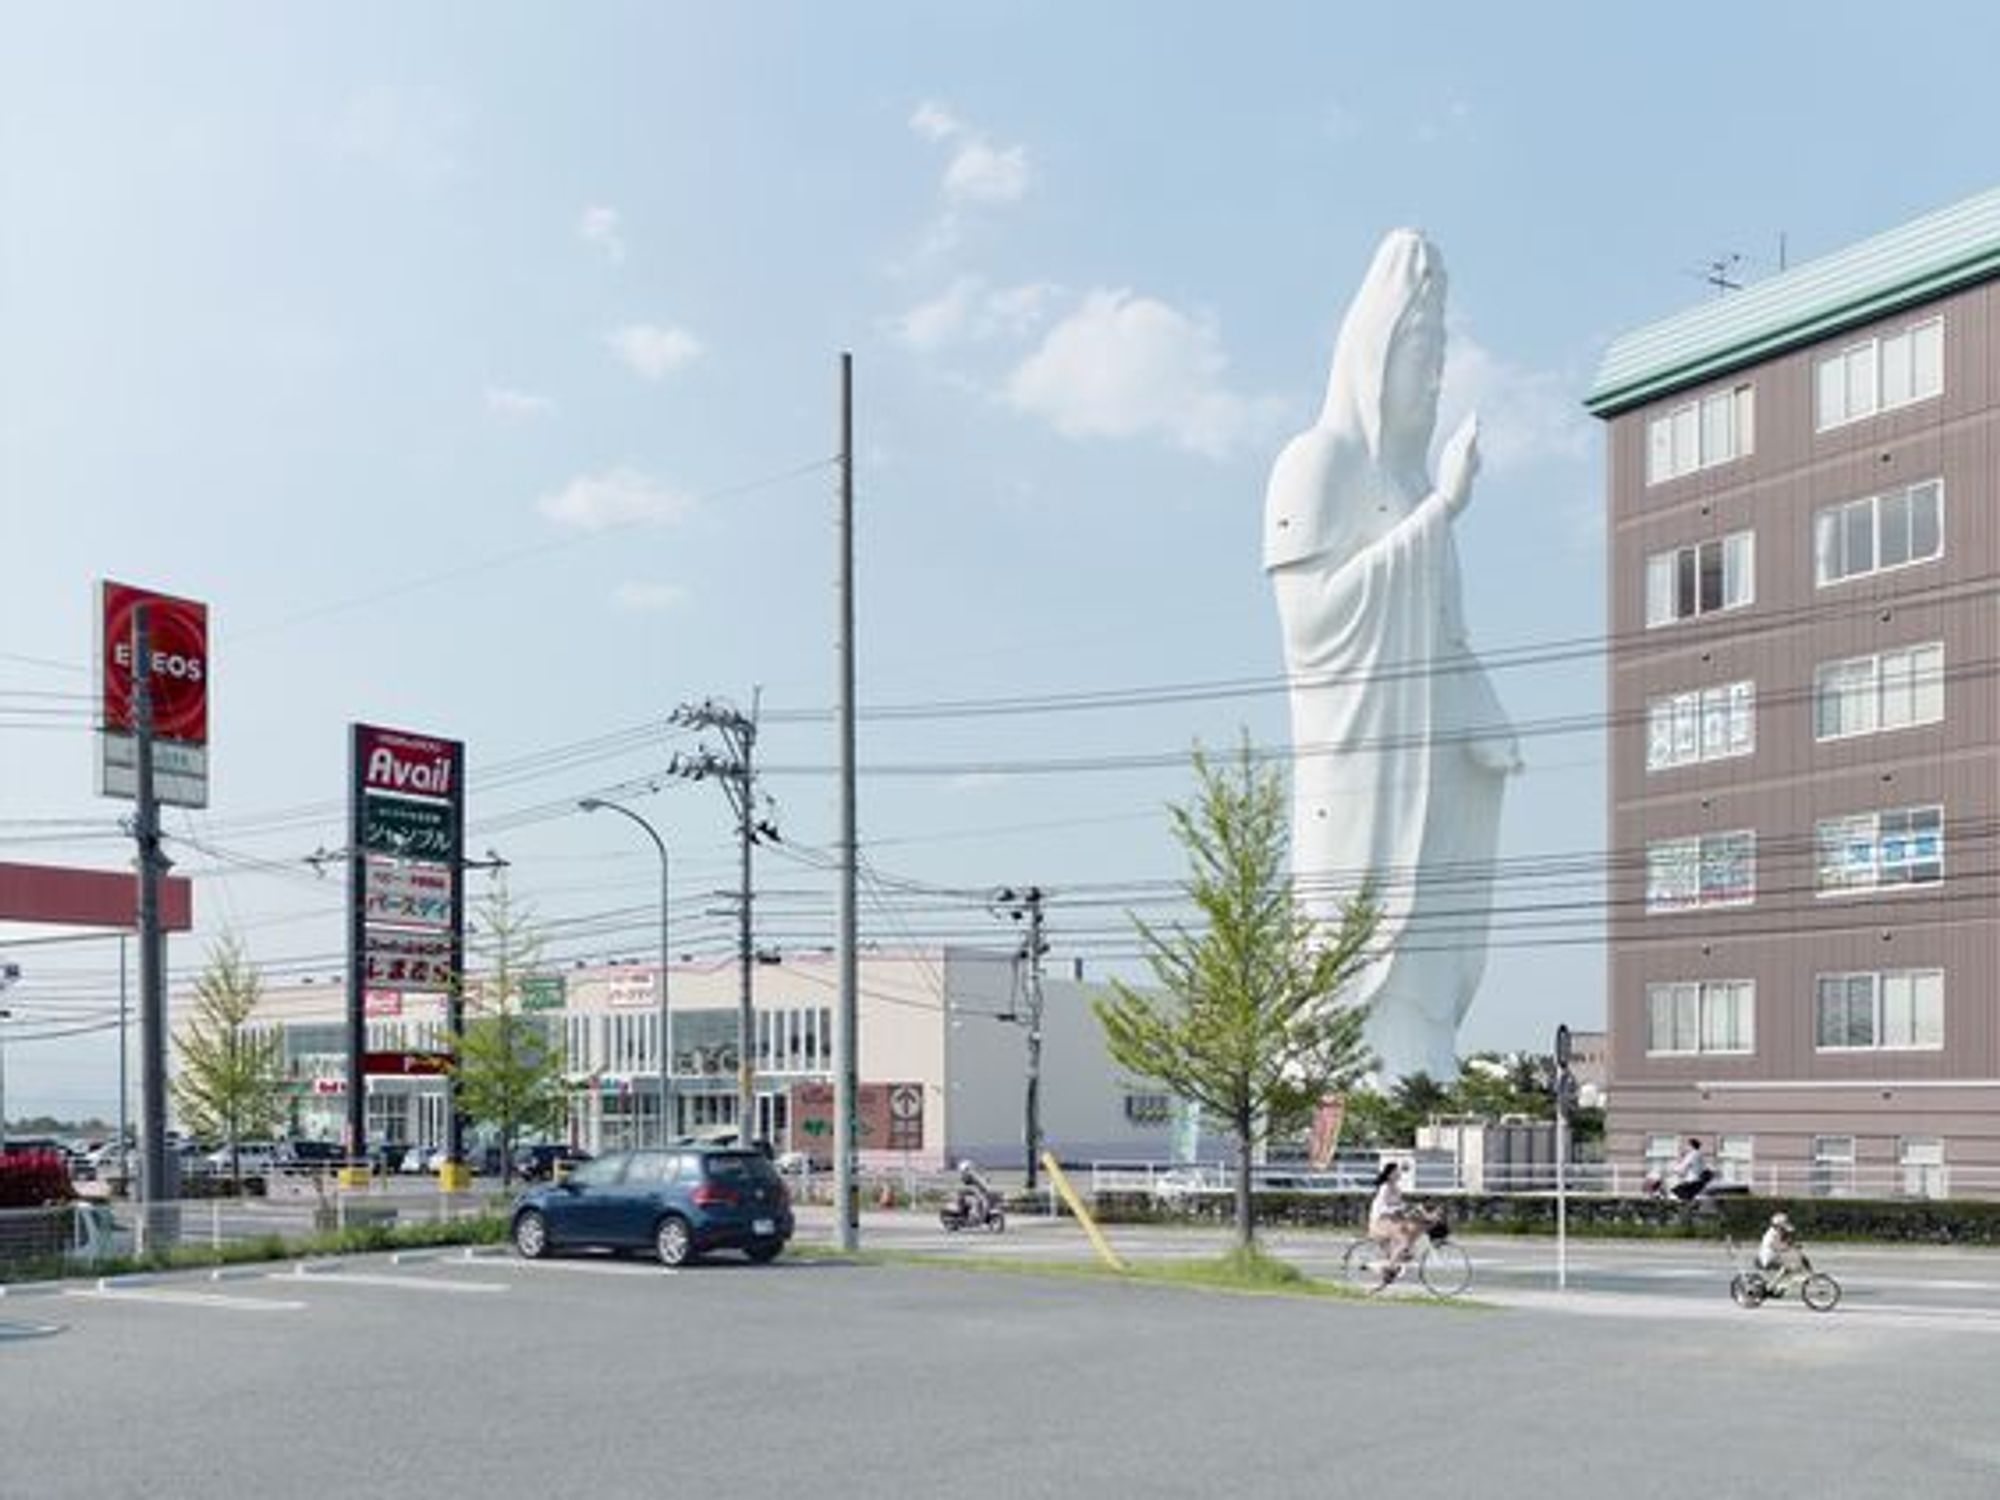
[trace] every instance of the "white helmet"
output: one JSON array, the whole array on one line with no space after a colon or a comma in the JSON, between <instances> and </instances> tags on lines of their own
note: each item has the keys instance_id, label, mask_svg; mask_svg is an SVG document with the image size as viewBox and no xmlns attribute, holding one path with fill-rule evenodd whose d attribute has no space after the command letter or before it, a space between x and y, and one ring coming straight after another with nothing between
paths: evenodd
<instances>
[{"instance_id":1,"label":"white helmet","mask_svg":"<svg viewBox=\"0 0 2000 1500\"><path fill-rule=\"evenodd\" d=\"M973 1162L969 1158L958 1162L958 1171L962 1174L969 1174L975 1172L976 1168Z\"/></svg>"},{"instance_id":2,"label":"white helmet","mask_svg":"<svg viewBox=\"0 0 2000 1500\"><path fill-rule=\"evenodd\" d=\"M1774 1227L1789 1230L1793 1227L1788 1216L1784 1211L1774 1213L1771 1217L1770 1224Z\"/></svg>"}]
</instances>

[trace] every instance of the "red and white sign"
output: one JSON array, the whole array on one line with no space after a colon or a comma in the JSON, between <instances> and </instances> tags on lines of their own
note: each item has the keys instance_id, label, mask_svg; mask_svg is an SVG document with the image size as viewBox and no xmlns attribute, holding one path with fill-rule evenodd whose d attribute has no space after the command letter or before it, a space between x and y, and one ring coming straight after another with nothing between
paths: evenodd
<instances>
[{"instance_id":1,"label":"red and white sign","mask_svg":"<svg viewBox=\"0 0 2000 1500\"><path fill-rule=\"evenodd\" d=\"M656 970L634 968L611 971L607 976L606 1002L609 1007L622 1008L653 1005L655 1001Z\"/></svg>"},{"instance_id":2,"label":"red and white sign","mask_svg":"<svg viewBox=\"0 0 2000 1500\"><path fill-rule=\"evenodd\" d=\"M137 731L133 694L133 625L138 605L148 606L150 677L155 738L195 745L206 745L209 672L206 605L107 580L100 582L101 676L102 728Z\"/></svg>"},{"instance_id":3,"label":"red and white sign","mask_svg":"<svg viewBox=\"0 0 2000 1500\"><path fill-rule=\"evenodd\" d=\"M133 630L137 608L146 605L148 621L148 678L154 730L153 790L161 803L192 808L208 806L208 689L211 676L207 642L207 606L107 580L100 583L98 671L100 704L99 790L105 796L137 798L136 710Z\"/></svg>"},{"instance_id":4,"label":"red and white sign","mask_svg":"<svg viewBox=\"0 0 2000 1500\"><path fill-rule=\"evenodd\" d=\"M359 773L362 788L446 800L454 795L464 746L458 742L366 725L357 725Z\"/></svg>"},{"instance_id":5,"label":"red and white sign","mask_svg":"<svg viewBox=\"0 0 2000 1500\"><path fill-rule=\"evenodd\" d=\"M451 945L448 934L402 932L370 927L365 934L363 983L366 987L398 990L445 990L452 986Z\"/></svg>"},{"instance_id":6,"label":"red and white sign","mask_svg":"<svg viewBox=\"0 0 2000 1500\"><path fill-rule=\"evenodd\" d=\"M401 1016L403 1011L403 995L398 991L369 990L364 992L364 1015L371 1018Z\"/></svg>"},{"instance_id":7,"label":"red and white sign","mask_svg":"<svg viewBox=\"0 0 2000 1500\"><path fill-rule=\"evenodd\" d=\"M364 879L364 918L371 923L381 922L442 930L450 925L454 886L453 871L447 866L371 857L366 861Z\"/></svg>"}]
</instances>

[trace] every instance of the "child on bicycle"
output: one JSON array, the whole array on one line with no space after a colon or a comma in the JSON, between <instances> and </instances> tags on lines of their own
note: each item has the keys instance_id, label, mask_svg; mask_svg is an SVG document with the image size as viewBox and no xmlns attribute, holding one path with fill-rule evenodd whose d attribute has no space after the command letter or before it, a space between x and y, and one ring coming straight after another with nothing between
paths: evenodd
<instances>
[{"instance_id":1,"label":"child on bicycle","mask_svg":"<svg viewBox=\"0 0 2000 1500\"><path fill-rule=\"evenodd\" d=\"M1768 1274L1774 1292L1781 1292L1792 1281L1810 1273L1811 1266L1801 1247L1801 1241L1788 1215L1781 1211L1773 1214L1759 1244L1756 1256L1757 1267Z\"/></svg>"}]
</instances>

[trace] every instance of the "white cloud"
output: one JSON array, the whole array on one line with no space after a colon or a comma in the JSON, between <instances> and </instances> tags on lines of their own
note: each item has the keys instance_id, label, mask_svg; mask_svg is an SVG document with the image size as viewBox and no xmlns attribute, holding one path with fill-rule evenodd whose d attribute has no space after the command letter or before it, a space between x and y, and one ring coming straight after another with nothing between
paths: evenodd
<instances>
[{"instance_id":1,"label":"white cloud","mask_svg":"<svg viewBox=\"0 0 2000 1500\"><path fill-rule=\"evenodd\" d=\"M1553 373L1534 370L1502 358L1455 326L1449 336L1440 405L1439 435L1449 435L1468 410L1481 413L1480 447L1486 468L1502 474L1545 461L1579 462L1590 455L1590 424L1574 398L1575 383Z\"/></svg>"},{"instance_id":2,"label":"white cloud","mask_svg":"<svg viewBox=\"0 0 2000 1500\"><path fill-rule=\"evenodd\" d=\"M1020 200L1027 192L1031 177L1026 148L1020 145L1002 148L976 138L958 150L947 167L942 184L945 199L952 204L981 203L1010 203Z\"/></svg>"},{"instance_id":3,"label":"white cloud","mask_svg":"<svg viewBox=\"0 0 2000 1500\"><path fill-rule=\"evenodd\" d=\"M694 506L693 498L634 469L623 466L600 474L578 476L561 490L541 498L537 507L550 521L588 531L597 531L636 523L672 521L686 515Z\"/></svg>"},{"instance_id":4,"label":"white cloud","mask_svg":"<svg viewBox=\"0 0 2000 1500\"><path fill-rule=\"evenodd\" d=\"M1034 175L1026 146L995 143L983 132L936 101L926 101L908 120L911 131L931 143L948 146L950 153L940 184L941 210L921 241L918 258L933 257L950 250L959 239L964 209L1017 203L1031 190Z\"/></svg>"},{"instance_id":5,"label":"white cloud","mask_svg":"<svg viewBox=\"0 0 2000 1500\"><path fill-rule=\"evenodd\" d=\"M489 387L484 391L484 402L489 413L508 420L527 421L547 415L554 410L554 401L549 397L505 388Z\"/></svg>"},{"instance_id":6,"label":"white cloud","mask_svg":"<svg viewBox=\"0 0 2000 1500\"><path fill-rule=\"evenodd\" d=\"M614 607L622 611L632 613L660 613L681 607L689 601L688 590L678 585L654 582L626 581L615 586L611 596Z\"/></svg>"},{"instance_id":7,"label":"white cloud","mask_svg":"<svg viewBox=\"0 0 2000 1500\"><path fill-rule=\"evenodd\" d=\"M626 256L626 246L622 236L621 216L617 208L597 205L585 208L578 225L578 236L613 264L622 263Z\"/></svg>"},{"instance_id":8,"label":"white cloud","mask_svg":"<svg viewBox=\"0 0 2000 1500\"><path fill-rule=\"evenodd\" d=\"M968 275L957 278L943 294L906 312L894 321L894 334L901 343L920 352L932 352L951 345L1027 335L1045 319L1048 303L1058 289L1046 282L1027 283L1007 288L992 288L983 277Z\"/></svg>"},{"instance_id":9,"label":"white cloud","mask_svg":"<svg viewBox=\"0 0 2000 1500\"><path fill-rule=\"evenodd\" d=\"M606 336L606 341L618 359L643 378L656 381L687 366L703 353L703 346L697 338L683 328L634 323L615 330Z\"/></svg>"},{"instance_id":10,"label":"white cloud","mask_svg":"<svg viewBox=\"0 0 2000 1500\"><path fill-rule=\"evenodd\" d=\"M378 86L359 91L344 101L335 116L314 131L321 146L336 159L379 167L417 187L434 187L455 173L458 166L457 146L465 125L464 111L448 93L437 89Z\"/></svg>"},{"instance_id":11,"label":"white cloud","mask_svg":"<svg viewBox=\"0 0 2000 1500\"><path fill-rule=\"evenodd\" d=\"M931 141L942 141L964 133L967 128L961 120L944 107L932 101L925 101L911 116L909 126L916 133Z\"/></svg>"},{"instance_id":12,"label":"white cloud","mask_svg":"<svg viewBox=\"0 0 2000 1500\"><path fill-rule=\"evenodd\" d=\"M1180 448L1219 458L1270 428L1284 409L1274 398L1241 395L1225 385L1227 359L1212 323L1194 319L1167 304L1123 290L1096 289L1088 294L1081 307L1049 332L1039 348L1011 373L1004 395L1017 410L1042 417L1067 437L1162 437Z\"/></svg>"}]
</instances>

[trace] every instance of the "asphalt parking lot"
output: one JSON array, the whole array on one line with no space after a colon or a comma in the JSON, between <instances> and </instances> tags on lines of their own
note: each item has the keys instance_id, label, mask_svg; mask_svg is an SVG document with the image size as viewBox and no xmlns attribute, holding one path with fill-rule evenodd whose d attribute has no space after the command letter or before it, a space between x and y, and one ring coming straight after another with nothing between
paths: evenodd
<instances>
[{"instance_id":1,"label":"asphalt parking lot","mask_svg":"<svg viewBox=\"0 0 2000 1500\"><path fill-rule=\"evenodd\" d=\"M313 1495L420 1496L802 1490L822 1496L932 1495L965 1485L1005 1495L1353 1495L1603 1496L1769 1495L1776 1486L1827 1496L1991 1497L2000 1487L1993 1330L1774 1309L1739 1317L1627 1315L1613 1298L1596 1317L1555 1317L1533 1308L1306 1302L934 1267L788 1259L765 1269L721 1259L672 1274L635 1260L572 1259L543 1264L455 1252L418 1260L363 1256L302 1271L286 1266L161 1277L0 1299L0 1324L60 1331L0 1341L0 1496L265 1498L277 1486Z\"/></svg>"}]
</instances>

